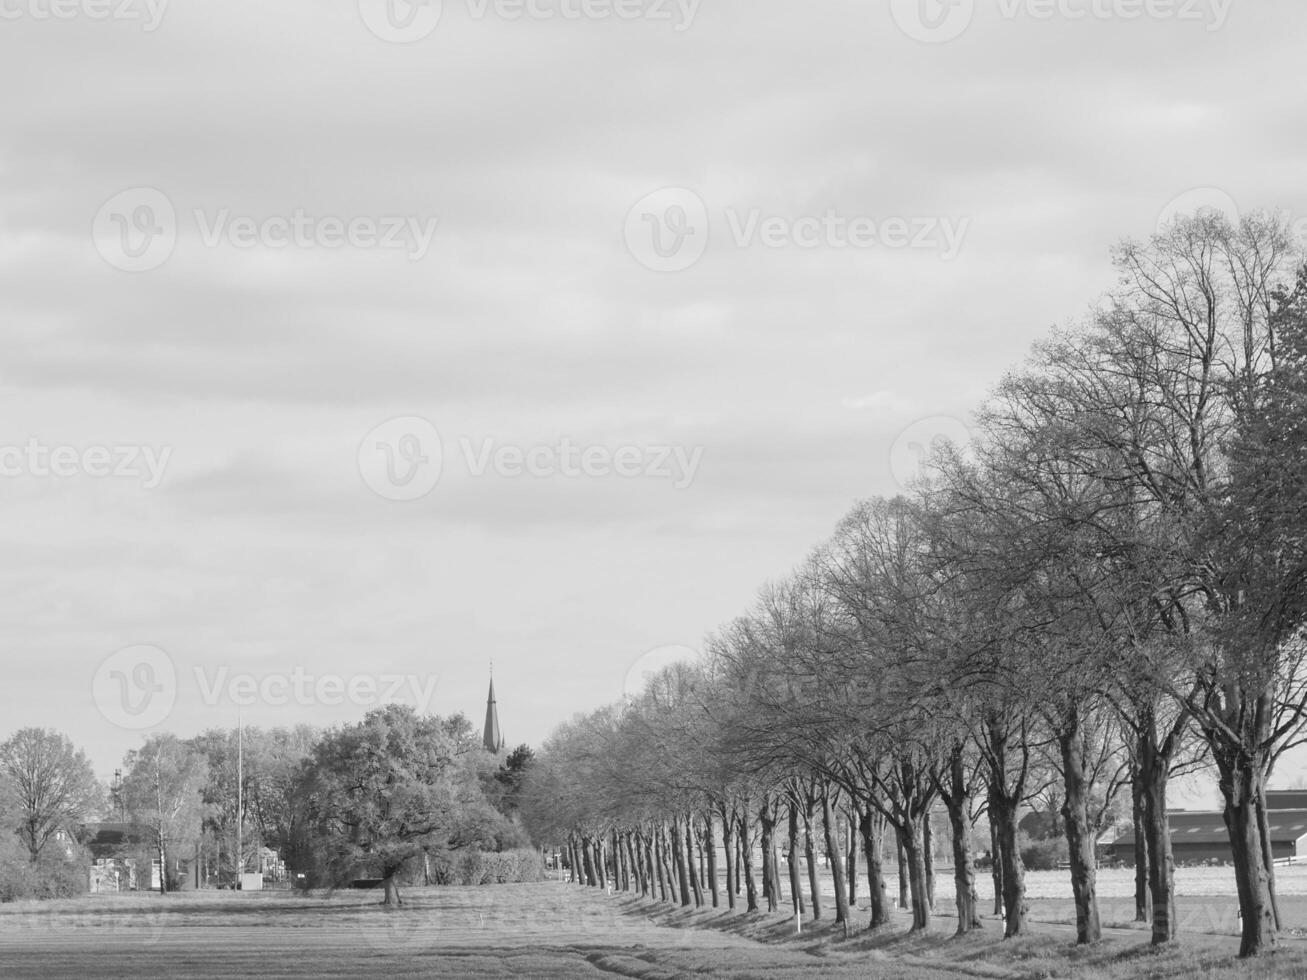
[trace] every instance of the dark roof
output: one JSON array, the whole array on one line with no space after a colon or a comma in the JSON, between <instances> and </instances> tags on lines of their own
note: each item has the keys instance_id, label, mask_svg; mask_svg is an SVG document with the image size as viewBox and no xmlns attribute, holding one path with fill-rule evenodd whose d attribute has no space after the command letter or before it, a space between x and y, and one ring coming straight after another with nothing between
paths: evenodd
<instances>
[{"instance_id":1,"label":"dark roof","mask_svg":"<svg viewBox=\"0 0 1307 980\"><path fill-rule=\"evenodd\" d=\"M1222 812L1218 811L1169 811L1168 816L1173 847L1186 844L1228 843L1229 839ZM1271 810L1268 814L1272 843L1292 843L1307 835L1307 809L1295 810ZM1134 833L1130 827L1113 844L1117 847L1133 847Z\"/></svg>"},{"instance_id":2,"label":"dark roof","mask_svg":"<svg viewBox=\"0 0 1307 980\"><path fill-rule=\"evenodd\" d=\"M122 848L139 844L149 839L149 829L137 824L108 822L84 825L83 836L89 851L96 857L109 857Z\"/></svg>"},{"instance_id":3,"label":"dark roof","mask_svg":"<svg viewBox=\"0 0 1307 980\"><path fill-rule=\"evenodd\" d=\"M1307 810L1307 790L1267 790L1266 797L1268 811L1283 810Z\"/></svg>"}]
</instances>

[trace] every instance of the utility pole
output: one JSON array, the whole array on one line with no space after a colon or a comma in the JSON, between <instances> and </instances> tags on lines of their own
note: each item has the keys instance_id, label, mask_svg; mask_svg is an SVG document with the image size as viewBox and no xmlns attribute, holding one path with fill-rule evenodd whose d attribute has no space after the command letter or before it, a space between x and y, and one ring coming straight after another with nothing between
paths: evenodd
<instances>
[{"instance_id":1,"label":"utility pole","mask_svg":"<svg viewBox=\"0 0 1307 980\"><path fill-rule=\"evenodd\" d=\"M243 852L243 725L241 716L238 710L238 754L237 799L236 855L237 865L237 875L236 886L239 890L242 886L245 862Z\"/></svg>"}]
</instances>

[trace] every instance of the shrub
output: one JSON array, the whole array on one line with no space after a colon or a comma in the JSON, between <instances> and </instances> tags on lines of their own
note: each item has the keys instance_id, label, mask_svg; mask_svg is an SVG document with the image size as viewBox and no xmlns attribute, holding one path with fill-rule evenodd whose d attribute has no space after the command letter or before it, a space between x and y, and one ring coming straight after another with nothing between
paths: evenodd
<instances>
[{"instance_id":1,"label":"shrub","mask_svg":"<svg viewBox=\"0 0 1307 980\"><path fill-rule=\"evenodd\" d=\"M1032 840L1023 833L1019 837L1019 849L1024 868L1034 871L1056 870L1060 865L1068 860L1069 850L1065 838L1056 838L1040 840Z\"/></svg>"},{"instance_id":2,"label":"shrub","mask_svg":"<svg viewBox=\"0 0 1307 980\"><path fill-rule=\"evenodd\" d=\"M27 849L6 840L0 848L0 902L10 902L22 899L49 899L70 897L85 894L89 887L89 867L85 862L65 860L61 857L44 856L35 864L31 863Z\"/></svg>"},{"instance_id":3,"label":"shrub","mask_svg":"<svg viewBox=\"0 0 1307 980\"><path fill-rule=\"evenodd\" d=\"M544 881L545 873L543 860L539 852L527 848L499 852L468 851L461 854L453 861L451 877L460 885L478 885Z\"/></svg>"}]
</instances>

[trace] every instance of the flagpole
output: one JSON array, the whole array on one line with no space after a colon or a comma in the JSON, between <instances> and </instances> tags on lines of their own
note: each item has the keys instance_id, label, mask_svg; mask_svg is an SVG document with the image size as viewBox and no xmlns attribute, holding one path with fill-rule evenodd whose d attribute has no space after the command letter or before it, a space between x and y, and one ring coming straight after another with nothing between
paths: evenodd
<instances>
[{"instance_id":1,"label":"flagpole","mask_svg":"<svg viewBox=\"0 0 1307 980\"><path fill-rule=\"evenodd\" d=\"M236 888L241 889L245 865L243 851L243 722L238 708L238 757L237 790L237 817L236 840L237 875Z\"/></svg>"}]
</instances>

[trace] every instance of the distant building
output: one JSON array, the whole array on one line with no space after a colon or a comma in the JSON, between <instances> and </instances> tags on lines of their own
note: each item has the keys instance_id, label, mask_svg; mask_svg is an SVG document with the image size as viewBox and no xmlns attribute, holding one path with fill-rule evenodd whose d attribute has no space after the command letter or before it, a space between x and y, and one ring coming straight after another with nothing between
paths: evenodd
<instances>
[{"instance_id":1,"label":"distant building","mask_svg":"<svg viewBox=\"0 0 1307 980\"><path fill-rule=\"evenodd\" d=\"M1307 790L1266 790L1267 811L1292 810L1302 810L1307 811Z\"/></svg>"},{"instance_id":2,"label":"distant building","mask_svg":"<svg viewBox=\"0 0 1307 980\"><path fill-rule=\"evenodd\" d=\"M499 726L495 693L492 676L490 680L483 736L483 744L487 751L498 754L506 745Z\"/></svg>"},{"instance_id":3,"label":"distant building","mask_svg":"<svg viewBox=\"0 0 1307 980\"><path fill-rule=\"evenodd\" d=\"M1233 856L1223 815L1221 811L1168 811L1174 861L1178 865L1190 864L1233 863ZM1282 806L1287 800L1285 794L1275 794L1281 798L1273 802L1268 792L1268 819L1274 860L1307 857L1307 809L1289 809ZM1135 838L1132 826L1118 836L1109 847L1111 855L1127 866L1133 866L1135 859L1134 846Z\"/></svg>"}]
</instances>

